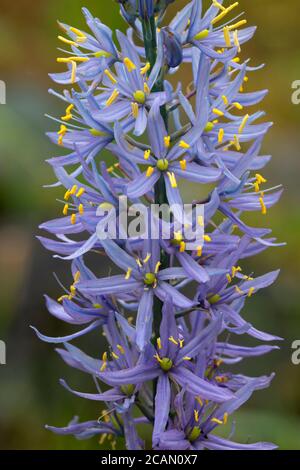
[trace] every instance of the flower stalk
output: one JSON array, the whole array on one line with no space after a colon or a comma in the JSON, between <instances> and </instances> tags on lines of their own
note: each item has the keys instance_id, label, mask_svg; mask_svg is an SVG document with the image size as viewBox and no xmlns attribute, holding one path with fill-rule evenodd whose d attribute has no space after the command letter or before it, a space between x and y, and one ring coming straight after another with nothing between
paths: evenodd
<instances>
[{"instance_id":1,"label":"flower stalk","mask_svg":"<svg viewBox=\"0 0 300 470\"><path fill-rule=\"evenodd\" d=\"M129 27L126 35L117 30L115 41L111 30L84 8L88 32L62 23L63 36L58 37L71 52L56 61L68 70L50 75L56 83L65 87L64 92L49 91L65 103L57 131L48 134L59 149L59 155L49 160L58 181L53 185L62 189L61 216L40 226L51 235L38 237L42 244L57 257L71 264L71 280L57 300L46 297L48 311L57 318L79 329L74 333L57 339L34 330L40 339L61 346L56 350L66 364L92 376L95 382L94 393L73 390L64 379L60 381L62 386L77 397L103 403L104 409L100 417L81 423L75 418L65 427L46 426L50 431L82 439L101 435L100 444L109 441L114 449L120 437L124 437L129 450L139 450L149 447L139 436L140 423L151 428L152 448L156 450L226 450L230 449L267 450L277 447L268 443L237 443L213 433L218 426L226 426L233 413L248 400L255 391L268 387L273 376L250 377L231 371L231 364L241 363L244 358L258 357L278 349L272 343L282 338L259 330L243 318L243 305L277 279L278 270L253 277L247 273L246 260L272 246L280 246L268 229L249 226L243 221L244 213L256 210L265 221L269 209L280 199L281 187L270 187L262 171L271 158L260 154L262 139L272 124L261 121L262 112L251 113L251 107L263 99L267 91L248 92L247 83L256 68L240 58L241 47L253 36L255 30L243 18L237 22L229 18L239 2L225 6L221 0L204 9L198 0L189 1L168 25L163 24L165 10L172 0L118 0L121 12ZM94 330L103 331L107 345L100 357L90 357L72 343ZM117 266L119 274L97 277L89 263L100 256ZM135 210L144 214L146 221L158 222L159 235L136 229L144 224L139 220L127 223ZM190 69L190 86L185 90L182 82L173 87L171 78L183 64ZM196 193L186 214L182 196L182 182L195 185ZM263 344L242 347L234 338L248 335ZM168 206L169 218L153 215L152 204ZM111 154L113 164L107 165L105 151ZM129 205L124 222L124 196Z\"/></svg>"}]
</instances>

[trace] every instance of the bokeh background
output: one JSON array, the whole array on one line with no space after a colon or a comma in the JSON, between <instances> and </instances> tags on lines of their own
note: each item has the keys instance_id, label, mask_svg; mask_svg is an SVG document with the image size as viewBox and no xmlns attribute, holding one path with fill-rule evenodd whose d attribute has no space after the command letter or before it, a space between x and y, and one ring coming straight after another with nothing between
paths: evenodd
<instances>
[{"instance_id":1,"label":"bokeh background","mask_svg":"<svg viewBox=\"0 0 300 470\"><path fill-rule=\"evenodd\" d=\"M45 130L53 128L53 124L44 117L45 113L62 115L62 104L46 93L51 84L47 74L62 69L56 62L57 32L57 18L78 27L84 27L80 9L85 6L113 28L124 28L124 24L118 14L118 7L113 0L0 0L0 79L7 83L7 104L0 106L0 338L7 342L7 366L0 366L0 449L99 449L97 440L78 442L71 437L57 437L44 430L44 424L65 425L76 413L83 419L94 419L101 415L101 406L72 396L59 386L58 379L64 377L77 388L86 389L86 377L68 368L59 358L52 347L38 341L28 326L33 324L43 331L53 335L66 334L71 330L48 316L42 298L45 292L55 297L61 293L51 272L55 272L63 279L68 279L66 264L53 260L35 239L39 222L57 216L56 190L42 189L42 185L54 181L51 171L44 160L58 151L44 137ZM282 273L278 283L249 301L244 314L259 327L286 338L281 350L259 360L249 358L244 370L255 375L276 371L277 376L271 389L257 393L243 409L236 414L236 437L243 441L270 440L278 443L281 449L300 449L300 368L291 363L291 345L293 340L300 339L299 285L300 281L300 232L299 139L300 107L291 103L291 83L300 78L300 32L297 14L298 0L283 2L279 0L240 0L240 7L246 10L249 23L258 25L257 35L246 47L244 54L253 58L255 64L266 63L266 67L254 75L249 86L253 89L269 88L270 92L264 103L268 118L275 123L265 142L265 153L273 153L273 160L264 173L274 184L282 183L286 187L282 200L264 219L258 213L252 221L259 225L268 222L278 239L286 241L288 247L269 250L248 263L246 267L249 272L261 273L281 267ZM88 337L87 342L103 340L95 335ZM177 0L175 9L186 1Z\"/></svg>"}]
</instances>

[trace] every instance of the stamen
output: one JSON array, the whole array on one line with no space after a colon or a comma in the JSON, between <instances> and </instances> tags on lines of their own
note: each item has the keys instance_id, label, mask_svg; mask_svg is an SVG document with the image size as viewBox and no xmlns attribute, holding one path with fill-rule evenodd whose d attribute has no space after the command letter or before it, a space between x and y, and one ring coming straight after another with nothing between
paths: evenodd
<instances>
[{"instance_id":1,"label":"stamen","mask_svg":"<svg viewBox=\"0 0 300 470\"><path fill-rule=\"evenodd\" d=\"M115 88L111 95L106 102L105 105L108 107L113 104L118 97L119 95L119 91L116 89Z\"/></svg>"},{"instance_id":2,"label":"stamen","mask_svg":"<svg viewBox=\"0 0 300 470\"><path fill-rule=\"evenodd\" d=\"M213 113L221 117L224 116L224 112L216 108L213 108L212 111Z\"/></svg>"},{"instance_id":3,"label":"stamen","mask_svg":"<svg viewBox=\"0 0 300 470\"><path fill-rule=\"evenodd\" d=\"M249 114L246 114L243 119L241 124L239 128L239 133L240 135L243 131L246 125L249 118Z\"/></svg>"},{"instance_id":4,"label":"stamen","mask_svg":"<svg viewBox=\"0 0 300 470\"><path fill-rule=\"evenodd\" d=\"M184 170L182 171L186 170L187 166L187 163L185 159L184 159L180 161L180 164L181 170Z\"/></svg>"},{"instance_id":5,"label":"stamen","mask_svg":"<svg viewBox=\"0 0 300 470\"><path fill-rule=\"evenodd\" d=\"M215 418L213 418L212 417L211 422L221 425L223 424L223 421L219 419Z\"/></svg>"},{"instance_id":6,"label":"stamen","mask_svg":"<svg viewBox=\"0 0 300 470\"><path fill-rule=\"evenodd\" d=\"M76 195L77 198L80 198L85 192L85 188L80 188L77 194Z\"/></svg>"},{"instance_id":7,"label":"stamen","mask_svg":"<svg viewBox=\"0 0 300 470\"><path fill-rule=\"evenodd\" d=\"M201 31L194 36L194 40L202 40L206 38L209 34L209 30L207 29L205 29Z\"/></svg>"},{"instance_id":8,"label":"stamen","mask_svg":"<svg viewBox=\"0 0 300 470\"><path fill-rule=\"evenodd\" d=\"M210 236L208 235L204 235L203 238L203 240L207 242L211 242L212 240Z\"/></svg>"},{"instance_id":9,"label":"stamen","mask_svg":"<svg viewBox=\"0 0 300 470\"><path fill-rule=\"evenodd\" d=\"M231 31L236 29L243 25L247 24L247 20L245 19L240 21L235 24L228 26L228 30Z\"/></svg>"},{"instance_id":10,"label":"stamen","mask_svg":"<svg viewBox=\"0 0 300 470\"><path fill-rule=\"evenodd\" d=\"M151 66L151 65L148 61L143 68L142 66L141 70L140 68L140 74L142 75L144 75L150 70Z\"/></svg>"},{"instance_id":11,"label":"stamen","mask_svg":"<svg viewBox=\"0 0 300 470\"><path fill-rule=\"evenodd\" d=\"M230 31L228 26L225 26L223 29L224 37L226 46L229 47L231 47L231 39L230 34L229 30Z\"/></svg>"},{"instance_id":12,"label":"stamen","mask_svg":"<svg viewBox=\"0 0 300 470\"><path fill-rule=\"evenodd\" d=\"M190 147L190 145L183 140L181 140L179 144L179 148L180 147L184 149L189 149Z\"/></svg>"},{"instance_id":13,"label":"stamen","mask_svg":"<svg viewBox=\"0 0 300 470\"><path fill-rule=\"evenodd\" d=\"M167 174L169 178L170 183L172 188L175 189L178 187L175 175L173 172L168 172Z\"/></svg>"},{"instance_id":14,"label":"stamen","mask_svg":"<svg viewBox=\"0 0 300 470\"><path fill-rule=\"evenodd\" d=\"M248 292L248 296L249 298L254 294L255 290L255 288L253 287L251 287Z\"/></svg>"},{"instance_id":15,"label":"stamen","mask_svg":"<svg viewBox=\"0 0 300 470\"><path fill-rule=\"evenodd\" d=\"M112 352L111 354L113 358L113 359L118 360L119 358L119 357L116 353Z\"/></svg>"},{"instance_id":16,"label":"stamen","mask_svg":"<svg viewBox=\"0 0 300 470\"><path fill-rule=\"evenodd\" d=\"M105 69L105 71L104 72L106 76L110 79L112 83L116 84L117 82L116 78L113 76L109 69Z\"/></svg>"},{"instance_id":17,"label":"stamen","mask_svg":"<svg viewBox=\"0 0 300 470\"><path fill-rule=\"evenodd\" d=\"M171 336L170 338L169 336L169 341L175 345L178 346L178 341L175 340L173 336Z\"/></svg>"},{"instance_id":18,"label":"stamen","mask_svg":"<svg viewBox=\"0 0 300 470\"><path fill-rule=\"evenodd\" d=\"M150 150L146 150L144 153L144 159L147 160L150 158L151 154L151 150L149 149Z\"/></svg>"},{"instance_id":19,"label":"stamen","mask_svg":"<svg viewBox=\"0 0 300 470\"><path fill-rule=\"evenodd\" d=\"M238 37L238 32L236 29L233 34L234 44L238 49L238 53L242 52L241 51L241 48Z\"/></svg>"},{"instance_id":20,"label":"stamen","mask_svg":"<svg viewBox=\"0 0 300 470\"><path fill-rule=\"evenodd\" d=\"M221 144L222 144L224 137L224 129L222 128L220 128L218 134L218 143Z\"/></svg>"},{"instance_id":21,"label":"stamen","mask_svg":"<svg viewBox=\"0 0 300 470\"><path fill-rule=\"evenodd\" d=\"M154 168L150 166L149 166L146 172L146 177L151 177L154 171Z\"/></svg>"},{"instance_id":22,"label":"stamen","mask_svg":"<svg viewBox=\"0 0 300 470\"><path fill-rule=\"evenodd\" d=\"M137 103L136 102L132 102L131 104L132 112L134 118L137 119L139 114L139 107Z\"/></svg>"},{"instance_id":23,"label":"stamen","mask_svg":"<svg viewBox=\"0 0 300 470\"><path fill-rule=\"evenodd\" d=\"M164 144L166 148L169 148L170 146L171 141L171 137L169 136L165 136L164 139Z\"/></svg>"},{"instance_id":24,"label":"stamen","mask_svg":"<svg viewBox=\"0 0 300 470\"><path fill-rule=\"evenodd\" d=\"M161 338L157 338L157 345L158 349L160 349L161 351L162 347Z\"/></svg>"},{"instance_id":25,"label":"stamen","mask_svg":"<svg viewBox=\"0 0 300 470\"><path fill-rule=\"evenodd\" d=\"M261 198L260 196L259 200L261 207L261 213L264 215L268 214L267 213L267 208L264 202L264 196L262 192L261 194Z\"/></svg>"},{"instance_id":26,"label":"stamen","mask_svg":"<svg viewBox=\"0 0 300 470\"><path fill-rule=\"evenodd\" d=\"M199 411L198 410L194 410L194 418L197 423L199 422Z\"/></svg>"},{"instance_id":27,"label":"stamen","mask_svg":"<svg viewBox=\"0 0 300 470\"><path fill-rule=\"evenodd\" d=\"M222 95L222 99L226 107L229 103L228 98L224 95Z\"/></svg>"},{"instance_id":28,"label":"stamen","mask_svg":"<svg viewBox=\"0 0 300 470\"><path fill-rule=\"evenodd\" d=\"M72 214L71 219L71 224L74 225L76 224L77 218L76 214Z\"/></svg>"},{"instance_id":29,"label":"stamen","mask_svg":"<svg viewBox=\"0 0 300 470\"><path fill-rule=\"evenodd\" d=\"M123 63L124 61L124 64L129 72L131 72L137 69L136 68L136 67L134 63L127 57L125 57Z\"/></svg>"},{"instance_id":30,"label":"stamen","mask_svg":"<svg viewBox=\"0 0 300 470\"><path fill-rule=\"evenodd\" d=\"M70 45L77 46L77 43L74 41L67 39L62 36L58 36L58 39L66 44Z\"/></svg>"},{"instance_id":31,"label":"stamen","mask_svg":"<svg viewBox=\"0 0 300 470\"><path fill-rule=\"evenodd\" d=\"M82 215L84 214L84 208L83 204L80 204L78 210L79 210L79 214Z\"/></svg>"},{"instance_id":32,"label":"stamen","mask_svg":"<svg viewBox=\"0 0 300 470\"><path fill-rule=\"evenodd\" d=\"M238 6L239 2L235 2L224 10L210 22L212 23L210 24L214 25L221 20L231 11L237 6Z\"/></svg>"},{"instance_id":33,"label":"stamen","mask_svg":"<svg viewBox=\"0 0 300 470\"><path fill-rule=\"evenodd\" d=\"M69 207L68 203L67 205L66 203L63 209L63 215L66 216L67 216Z\"/></svg>"},{"instance_id":34,"label":"stamen","mask_svg":"<svg viewBox=\"0 0 300 470\"><path fill-rule=\"evenodd\" d=\"M129 280L131 276L132 272L132 268L128 268L128 270L125 277L125 280Z\"/></svg>"}]
</instances>

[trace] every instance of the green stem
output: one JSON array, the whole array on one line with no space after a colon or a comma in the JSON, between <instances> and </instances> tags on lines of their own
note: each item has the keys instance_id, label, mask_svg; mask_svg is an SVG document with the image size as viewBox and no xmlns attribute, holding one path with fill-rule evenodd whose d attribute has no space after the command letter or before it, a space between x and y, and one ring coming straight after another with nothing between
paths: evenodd
<instances>
[{"instance_id":1,"label":"green stem","mask_svg":"<svg viewBox=\"0 0 300 470\"><path fill-rule=\"evenodd\" d=\"M144 41L145 46L146 58L150 65L150 71L152 70L157 58L157 51L156 28L155 18L151 17L150 19L146 19L142 21ZM153 324L155 339L155 343L160 334L160 327L162 319L162 310L163 304L155 295L154 304L154 319ZM164 179L162 174L154 189L155 197L155 203L160 205L168 203L166 192L166 188ZM152 90L157 92L164 90L163 82L165 69L162 69L159 78ZM169 258L168 254L161 250L161 258L160 260L162 269L169 267ZM166 129L168 129L168 120L166 106L161 106L161 114L165 123ZM155 398L157 381L154 381L154 396ZM152 406L155 407L155 402Z\"/></svg>"}]
</instances>

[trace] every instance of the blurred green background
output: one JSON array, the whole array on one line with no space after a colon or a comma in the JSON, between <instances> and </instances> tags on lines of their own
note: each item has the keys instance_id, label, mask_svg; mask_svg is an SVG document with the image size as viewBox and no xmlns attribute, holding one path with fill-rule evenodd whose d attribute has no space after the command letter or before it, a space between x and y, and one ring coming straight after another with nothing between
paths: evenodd
<instances>
[{"instance_id":1,"label":"blurred green background","mask_svg":"<svg viewBox=\"0 0 300 470\"><path fill-rule=\"evenodd\" d=\"M41 343L28 327L32 323L48 334L68 334L70 328L49 317L43 303L44 292L56 297L61 293L52 275L53 270L63 279L67 277L66 264L52 259L34 238L39 222L58 216L55 199L59 193L54 190L41 189L43 185L54 181L51 170L43 160L58 153L43 134L48 129L53 129L53 124L44 118L44 113L61 115L63 105L47 94L47 89L52 85L46 73L63 70L56 62L57 32L57 18L78 27L85 27L80 9L85 6L113 28L125 28L118 12L118 7L113 0L17 0L0 0L0 57L0 79L5 81L7 86L7 105L0 105L0 275L1 290L0 339L7 342L7 366L0 366L0 449L99 449L97 439L78 443L71 437L57 437L44 430L44 424L65 425L75 413L85 420L97 418L101 413L101 404L90 403L70 395L59 386L58 379L64 376L75 388L87 390L86 376L71 370L59 359L52 346ZM258 24L257 36L244 49L244 56L252 57L252 64L267 63L266 67L251 77L249 89L269 88L270 92L263 105L267 112L267 117L275 123L265 142L265 153L273 153L273 161L263 173L275 185L283 182L286 189L282 200L264 219L259 214L250 219L258 225L266 223L273 228L275 236L288 243L286 248L271 249L245 265L245 271L259 273L281 267L282 273L277 283L248 302L245 315L259 327L286 338L281 350L259 360L249 359L244 365L244 371L257 375L275 371L277 375L270 389L256 394L242 411L236 414L236 437L242 441L270 440L278 443L281 449L300 449L300 368L291 364L291 345L293 340L300 339L300 311L299 307L300 257L299 235L300 231L299 142L300 107L291 103L291 83L300 78L300 32L297 15L298 0L283 2L279 0L240 0L240 7L246 11L249 24ZM185 4L184 0L176 0L173 10ZM85 341L99 341L95 335Z\"/></svg>"}]
</instances>

